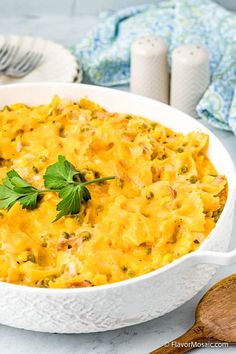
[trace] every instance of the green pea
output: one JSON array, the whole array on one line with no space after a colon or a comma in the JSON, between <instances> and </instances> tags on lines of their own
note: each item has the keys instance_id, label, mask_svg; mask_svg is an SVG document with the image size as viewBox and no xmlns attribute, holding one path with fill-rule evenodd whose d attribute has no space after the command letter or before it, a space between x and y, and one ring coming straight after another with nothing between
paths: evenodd
<instances>
[{"instance_id":1,"label":"green pea","mask_svg":"<svg viewBox=\"0 0 236 354\"><path fill-rule=\"evenodd\" d=\"M27 257L27 261L29 261L33 263L36 263L36 258L33 254L29 254Z\"/></svg>"},{"instance_id":2,"label":"green pea","mask_svg":"<svg viewBox=\"0 0 236 354\"><path fill-rule=\"evenodd\" d=\"M182 166L179 170L179 174L184 174L188 172L188 167L185 165L186 166Z\"/></svg>"},{"instance_id":3,"label":"green pea","mask_svg":"<svg viewBox=\"0 0 236 354\"><path fill-rule=\"evenodd\" d=\"M80 233L80 238L81 236L83 241L87 241L91 239L91 233L87 231L84 231Z\"/></svg>"},{"instance_id":4,"label":"green pea","mask_svg":"<svg viewBox=\"0 0 236 354\"><path fill-rule=\"evenodd\" d=\"M190 177L189 180L191 184L195 184L198 180L197 176L194 175Z\"/></svg>"},{"instance_id":5,"label":"green pea","mask_svg":"<svg viewBox=\"0 0 236 354\"><path fill-rule=\"evenodd\" d=\"M152 191L148 191L150 192L147 192L146 197L147 200L150 200L154 198L154 193Z\"/></svg>"}]
</instances>

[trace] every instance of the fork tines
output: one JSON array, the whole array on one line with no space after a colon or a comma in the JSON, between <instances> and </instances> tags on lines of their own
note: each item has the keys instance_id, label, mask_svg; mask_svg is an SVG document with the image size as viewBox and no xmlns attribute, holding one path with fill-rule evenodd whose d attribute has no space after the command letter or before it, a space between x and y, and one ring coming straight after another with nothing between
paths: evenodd
<instances>
[{"instance_id":1,"label":"fork tines","mask_svg":"<svg viewBox=\"0 0 236 354\"><path fill-rule=\"evenodd\" d=\"M5 43L0 49L0 71L3 71L7 69L11 64L14 59L16 54L17 54L19 48L17 47L19 46L15 46Z\"/></svg>"},{"instance_id":2,"label":"fork tines","mask_svg":"<svg viewBox=\"0 0 236 354\"><path fill-rule=\"evenodd\" d=\"M19 78L25 76L37 67L41 61L41 60L43 56L41 53L30 51L28 51L17 60L8 67L5 73L9 76L11 77L15 77Z\"/></svg>"}]
</instances>

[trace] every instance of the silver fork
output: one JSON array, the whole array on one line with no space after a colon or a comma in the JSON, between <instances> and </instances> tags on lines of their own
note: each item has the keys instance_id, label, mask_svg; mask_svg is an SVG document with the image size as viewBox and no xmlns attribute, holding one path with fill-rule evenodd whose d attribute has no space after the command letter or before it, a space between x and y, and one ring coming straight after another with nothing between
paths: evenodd
<instances>
[{"instance_id":1,"label":"silver fork","mask_svg":"<svg viewBox=\"0 0 236 354\"><path fill-rule=\"evenodd\" d=\"M30 51L28 51L19 59L15 62L10 65L6 70L5 73L7 76L12 77L20 78L25 76L35 69L40 63L42 59L43 55L41 53Z\"/></svg>"},{"instance_id":2,"label":"silver fork","mask_svg":"<svg viewBox=\"0 0 236 354\"><path fill-rule=\"evenodd\" d=\"M0 72L1 72L7 69L11 64L14 58L18 51L19 47L17 46L13 46L6 43L0 48Z\"/></svg>"}]
</instances>

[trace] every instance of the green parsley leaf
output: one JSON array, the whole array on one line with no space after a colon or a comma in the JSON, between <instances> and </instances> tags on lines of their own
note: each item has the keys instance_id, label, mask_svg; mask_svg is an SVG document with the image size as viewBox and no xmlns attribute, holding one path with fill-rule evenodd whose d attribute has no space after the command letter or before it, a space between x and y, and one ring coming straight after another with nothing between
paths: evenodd
<instances>
[{"instance_id":1,"label":"green parsley leaf","mask_svg":"<svg viewBox=\"0 0 236 354\"><path fill-rule=\"evenodd\" d=\"M14 187L20 187L18 188L23 187L21 188L28 187L32 187L24 180L20 177L20 175L14 170L12 170L7 173L7 175L9 180Z\"/></svg>"},{"instance_id":2,"label":"green parsley leaf","mask_svg":"<svg viewBox=\"0 0 236 354\"><path fill-rule=\"evenodd\" d=\"M66 160L64 156L59 155L58 158L58 162L48 167L44 176L44 181L45 187L46 187L52 190L59 190L67 186L69 182L70 183L73 183L73 177L78 174L78 172L71 163Z\"/></svg>"},{"instance_id":3,"label":"green parsley leaf","mask_svg":"<svg viewBox=\"0 0 236 354\"><path fill-rule=\"evenodd\" d=\"M31 210L36 208L37 203L39 194L38 192L33 192L35 193L32 193L20 198L19 201L23 206L24 208L31 209Z\"/></svg>"},{"instance_id":4,"label":"green parsley leaf","mask_svg":"<svg viewBox=\"0 0 236 354\"><path fill-rule=\"evenodd\" d=\"M61 212L55 217L57 218L53 221L55 221L59 220L62 217L66 215L71 215L79 213L81 206L81 202L83 197L81 188L78 184L77 186L73 186L64 196L57 206L56 210Z\"/></svg>"},{"instance_id":5,"label":"green parsley leaf","mask_svg":"<svg viewBox=\"0 0 236 354\"><path fill-rule=\"evenodd\" d=\"M19 196L17 193L10 189L5 185L0 185L0 209L10 209L15 203L19 198Z\"/></svg>"},{"instance_id":6,"label":"green parsley leaf","mask_svg":"<svg viewBox=\"0 0 236 354\"><path fill-rule=\"evenodd\" d=\"M3 185L0 185L0 209L10 209L18 200L23 207L29 209L33 209L36 207L40 191L29 184L23 179L19 175L15 170L12 170L7 173L7 177L3 181Z\"/></svg>"}]
</instances>

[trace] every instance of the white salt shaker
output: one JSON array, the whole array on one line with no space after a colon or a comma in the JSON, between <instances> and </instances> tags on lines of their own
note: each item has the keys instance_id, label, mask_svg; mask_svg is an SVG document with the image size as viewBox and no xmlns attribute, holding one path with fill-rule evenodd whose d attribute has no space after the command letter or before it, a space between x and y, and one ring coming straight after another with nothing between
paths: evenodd
<instances>
[{"instance_id":1,"label":"white salt shaker","mask_svg":"<svg viewBox=\"0 0 236 354\"><path fill-rule=\"evenodd\" d=\"M210 78L209 61L208 51L200 45L183 45L173 50L172 61L171 86L170 105L194 117L197 117L196 106L209 85Z\"/></svg>"},{"instance_id":2,"label":"white salt shaker","mask_svg":"<svg viewBox=\"0 0 236 354\"><path fill-rule=\"evenodd\" d=\"M159 37L149 35L149 36L140 37L134 42L131 48L131 65L130 86L131 92L158 100L165 103L168 103L169 93L169 77L167 57L168 48L164 40Z\"/></svg>"}]
</instances>

